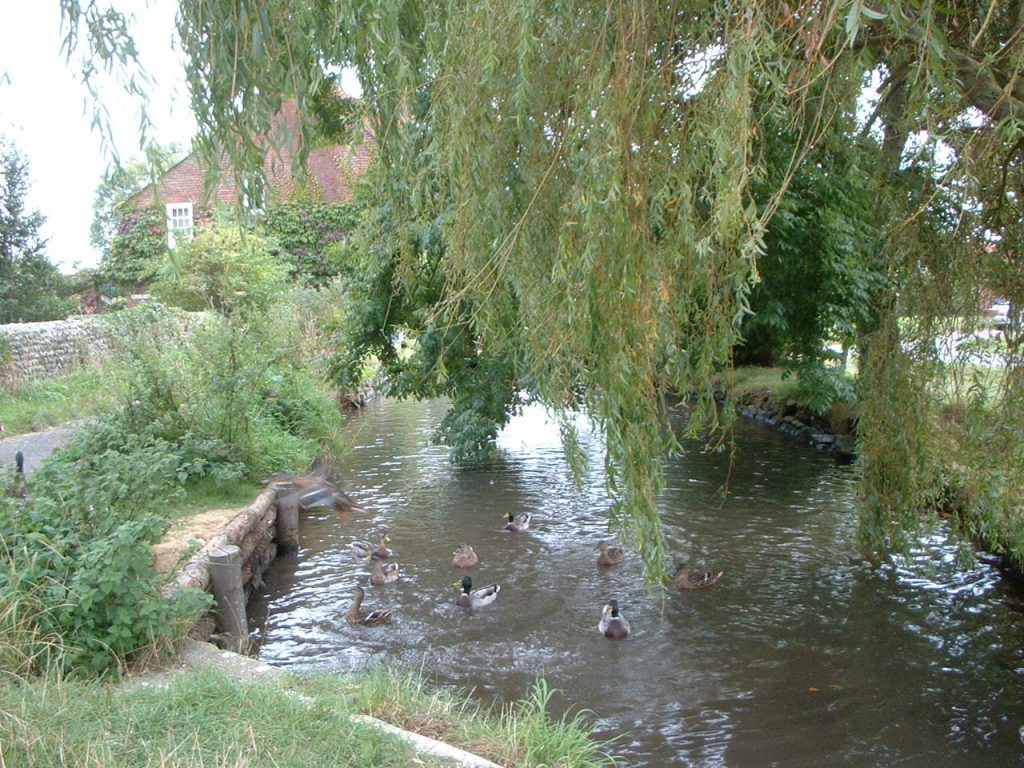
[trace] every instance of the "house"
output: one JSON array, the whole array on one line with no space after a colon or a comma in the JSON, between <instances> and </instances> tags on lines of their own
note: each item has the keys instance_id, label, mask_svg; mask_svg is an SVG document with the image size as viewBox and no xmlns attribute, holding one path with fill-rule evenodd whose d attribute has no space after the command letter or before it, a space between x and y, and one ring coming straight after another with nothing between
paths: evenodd
<instances>
[{"instance_id":1,"label":"house","mask_svg":"<svg viewBox=\"0 0 1024 768\"><path fill-rule=\"evenodd\" d=\"M196 227L201 227L213 220L214 211L219 205L234 206L239 199L238 187L231 173L223 172L216 190L207 195L204 190L205 170L194 153L190 154L163 174L155 183L148 185L126 201L126 206L138 210L156 205L163 206L166 212L168 246L174 247L176 240L184 235L190 238ZM341 202L350 198L356 180L369 166L376 147L375 137L370 129L365 128L363 143L357 146L341 145L315 148L308 153L306 191L311 184L315 194L326 202ZM297 184L292 174L294 144L283 140L278 148L268 146L263 168L273 198L286 200L296 190ZM292 100L284 105L279 116L279 124L286 127L298 125L297 104Z\"/></svg>"}]
</instances>

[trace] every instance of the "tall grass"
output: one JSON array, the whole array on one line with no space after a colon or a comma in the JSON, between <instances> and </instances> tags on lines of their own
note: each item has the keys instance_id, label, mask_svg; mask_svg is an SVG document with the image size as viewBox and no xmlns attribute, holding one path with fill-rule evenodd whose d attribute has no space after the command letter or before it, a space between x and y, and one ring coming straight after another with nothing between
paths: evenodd
<instances>
[{"instance_id":1,"label":"tall grass","mask_svg":"<svg viewBox=\"0 0 1024 768\"><path fill-rule=\"evenodd\" d=\"M196 768L239 766L275 766L279 768L307 768L311 766L416 766L417 760L410 748L370 729L354 724L333 709L305 700L271 684L246 684L216 673L204 672L174 677L167 688L117 688L95 683L38 681L22 686L0 686L0 742L3 746L3 764L8 768L54 768L65 766L93 766L111 768L150 766L188 766Z\"/></svg>"},{"instance_id":2,"label":"tall grass","mask_svg":"<svg viewBox=\"0 0 1024 768\"><path fill-rule=\"evenodd\" d=\"M118 768L133 766L328 766L421 766L448 765L414 753L404 743L365 725L353 723L346 715L366 712L519 768L539 767L582 768L613 764L588 737L587 727L579 717L553 720L548 715L551 691L539 682L529 700L495 715L447 692L428 692L417 677L378 670L364 676L297 679L290 688L270 682L240 682L213 671L192 672L174 676L166 687L114 687L93 682L40 680L15 686L0 684L0 743L6 767L99 766Z\"/></svg>"},{"instance_id":3,"label":"tall grass","mask_svg":"<svg viewBox=\"0 0 1024 768\"><path fill-rule=\"evenodd\" d=\"M480 707L468 697L443 689L429 689L419 675L374 668L342 684L345 699L336 705L349 707L351 711L369 714L409 730L446 741L502 764L520 766L559 766L563 768L591 768L614 765L615 761L591 737L592 729L583 713L555 718L551 714L552 691L543 679L536 682L529 697L523 701L495 710ZM313 690L322 698L338 684L329 679L315 678L306 681L304 690Z\"/></svg>"},{"instance_id":4,"label":"tall grass","mask_svg":"<svg viewBox=\"0 0 1024 768\"><path fill-rule=\"evenodd\" d=\"M52 627L53 621L46 615L50 610L40 595L40 587L25 583L17 569L12 568L5 541L0 536L0 629L0 685L25 681L30 676L57 671L55 660L60 658L64 649L60 634L46 627Z\"/></svg>"},{"instance_id":5,"label":"tall grass","mask_svg":"<svg viewBox=\"0 0 1024 768\"><path fill-rule=\"evenodd\" d=\"M118 366L112 362L107 368L87 367L77 369L64 376L52 379L30 381L0 397L0 423L5 427L5 437L35 431L71 421L98 415L106 411L123 396L124 384Z\"/></svg>"}]
</instances>

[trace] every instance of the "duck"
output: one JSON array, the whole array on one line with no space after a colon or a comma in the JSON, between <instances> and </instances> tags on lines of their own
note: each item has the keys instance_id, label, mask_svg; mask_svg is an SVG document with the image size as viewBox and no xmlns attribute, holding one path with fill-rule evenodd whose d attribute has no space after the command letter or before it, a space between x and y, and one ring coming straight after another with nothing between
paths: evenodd
<instances>
[{"instance_id":1,"label":"duck","mask_svg":"<svg viewBox=\"0 0 1024 768\"><path fill-rule=\"evenodd\" d=\"M723 575L723 571L707 571L696 573L690 573L689 569L686 565L682 564L677 566L674 577L674 583L677 589L682 590L691 590L708 588L715 585Z\"/></svg>"},{"instance_id":2,"label":"duck","mask_svg":"<svg viewBox=\"0 0 1024 768\"><path fill-rule=\"evenodd\" d=\"M462 543L453 554L452 565L457 568L470 568L478 564L479 558L471 545Z\"/></svg>"},{"instance_id":3,"label":"duck","mask_svg":"<svg viewBox=\"0 0 1024 768\"><path fill-rule=\"evenodd\" d=\"M617 599L611 599L604 607L602 615L598 627L599 631L606 637L612 639L624 639L628 637L631 631L631 627L629 623L620 613L619 605Z\"/></svg>"},{"instance_id":4,"label":"duck","mask_svg":"<svg viewBox=\"0 0 1024 768\"><path fill-rule=\"evenodd\" d=\"M610 545L606 542L601 542L598 546L599 553L597 559L598 566L612 566L620 564L625 560L625 552L622 547Z\"/></svg>"},{"instance_id":5,"label":"duck","mask_svg":"<svg viewBox=\"0 0 1024 768\"><path fill-rule=\"evenodd\" d=\"M391 539L386 531L379 534L378 543L374 544L367 541L359 540L355 540L351 542L350 547L357 556L364 558L377 560L388 559L394 556L395 552L385 545Z\"/></svg>"},{"instance_id":6,"label":"duck","mask_svg":"<svg viewBox=\"0 0 1024 768\"><path fill-rule=\"evenodd\" d=\"M494 584L474 590L472 584L472 578L468 576L464 576L461 581L455 583L455 587L461 587L462 591L457 600L457 605L466 608L476 608L485 606L493 602L496 598L500 590L500 585Z\"/></svg>"},{"instance_id":7,"label":"duck","mask_svg":"<svg viewBox=\"0 0 1024 768\"><path fill-rule=\"evenodd\" d=\"M390 623L392 614L392 610L386 610L380 609L369 611L364 611L361 606L366 593L361 587L357 586L353 589L354 599L346 615L346 619L351 625L373 626Z\"/></svg>"},{"instance_id":8,"label":"duck","mask_svg":"<svg viewBox=\"0 0 1024 768\"><path fill-rule=\"evenodd\" d=\"M519 532L528 530L532 516L527 511L513 516L512 512L507 512L508 521L503 530L515 532Z\"/></svg>"},{"instance_id":9,"label":"duck","mask_svg":"<svg viewBox=\"0 0 1024 768\"><path fill-rule=\"evenodd\" d=\"M395 582L399 580L399 567L397 562L389 562L385 563L378 560L375 565L373 571L370 576L370 583L375 586L379 586Z\"/></svg>"},{"instance_id":10,"label":"duck","mask_svg":"<svg viewBox=\"0 0 1024 768\"><path fill-rule=\"evenodd\" d=\"M279 504L296 504L301 511L332 509L339 512L366 512L348 494L341 490L333 479L328 477L326 470L319 468L312 474L299 476L287 473L275 473L261 483L265 487L271 487L276 491Z\"/></svg>"},{"instance_id":11,"label":"duck","mask_svg":"<svg viewBox=\"0 0 1024 768\"><path fill-rule=\"evenodd\" d=\"M13 479L9 487L6 492L7 496L15 498L27 498L28 493L27 484L24 468L24 455L22 451L17 451L15 455L15 470Z\"/></svg>"}]
</instances>

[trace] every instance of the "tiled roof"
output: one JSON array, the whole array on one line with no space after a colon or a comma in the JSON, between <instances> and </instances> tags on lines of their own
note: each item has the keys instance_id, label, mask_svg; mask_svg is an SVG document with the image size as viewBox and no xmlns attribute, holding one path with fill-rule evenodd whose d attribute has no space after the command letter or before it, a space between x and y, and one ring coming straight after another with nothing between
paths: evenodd
<instances>
[{"instance_id":1,"label":"tiled roof","mask_svg":"<svg viewBox=\"0 0 1024 768\"><path fill-rule=\"evenodd\" d=\"M232 175L227 168L223 168L219 185L208 200L203 195L205 174L195 155L191 154L166 172L155 184L148 185L137 193L132 201L133 207L146 207L157 202L168 203L191 202L196 211L212 208L215 203L234 205L238 199L238 188ZM376 150L376 142L372 131L365 129L363 143L355 146L341 145L312 149L307 160L308 182L312 183L318 196L329 203L350 199L356 179L366 171ZM269 148L264 163L264 172L273 193L280 198L287 198L295 190L296 184L292 172L295 143L287 138L289 132L285 129L282 133L280 145L276 150ZM297 124L297 108L294 102L289 102L281 109L278 124L287 127ZM196 215L197 222L209 216Z\"/></svg>"}]
</instances>

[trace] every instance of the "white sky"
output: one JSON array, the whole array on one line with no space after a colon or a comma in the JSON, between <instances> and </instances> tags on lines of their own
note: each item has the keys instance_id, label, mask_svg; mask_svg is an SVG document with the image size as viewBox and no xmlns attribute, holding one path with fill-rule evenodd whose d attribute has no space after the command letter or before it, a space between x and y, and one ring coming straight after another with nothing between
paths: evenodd
<instances>
[{"instance_id":1,"label":"white sky","mask_svg":"<svg viewBox=\"0 0 1024 768\"><path fill-rule=\"evenodd\" d=\"M77 57L68 65L60 49L62 38L57 0L0 0L0 81L0 105L0 131L28 161L29 190L28 204L48 218L42 232L48 238L47 257L64 271L96 265L100 256L88 244L94 191L110 161L110 152L103 149L100 134L91 128L92 110L86 89L80 83ZM164 144L176 143L187 151L195 129L188 102L180 55L177 51L174 16L178 4L173 0L119 0L115 6L138 17L133 31L142 62L152 81L149 111L152 122L151 137ZM123 161L142 156L139 146L139 105L114 88L105 88L104 100L114 131L115 146Z\"/></svg>"}]
</instances>

